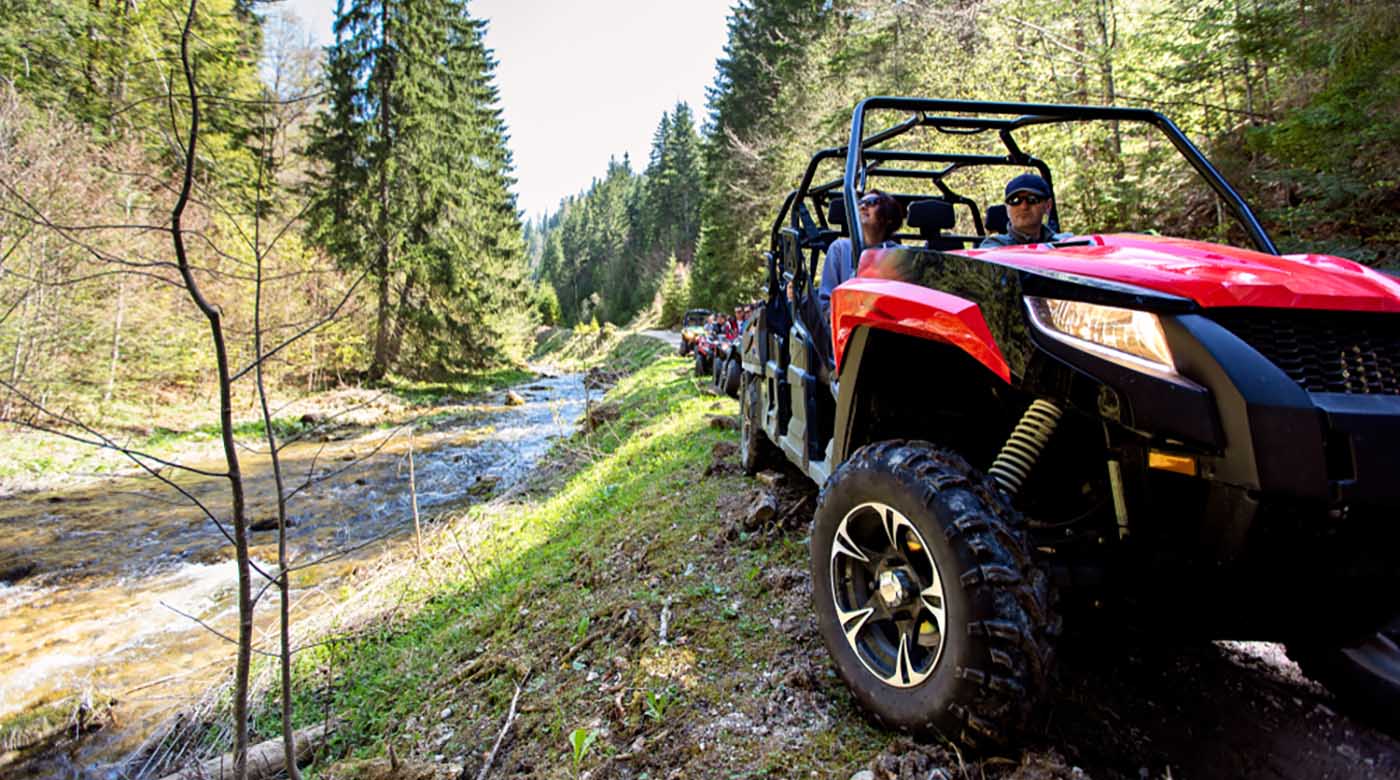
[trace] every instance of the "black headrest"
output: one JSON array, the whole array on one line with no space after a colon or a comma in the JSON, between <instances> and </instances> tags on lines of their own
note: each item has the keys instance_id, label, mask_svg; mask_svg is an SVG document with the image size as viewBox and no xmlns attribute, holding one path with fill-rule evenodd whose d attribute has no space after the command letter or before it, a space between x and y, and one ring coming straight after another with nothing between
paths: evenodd
<instances>
[{"instance_id":1,"label":"black headrest","mask_svg":"<svg viewBox=\"0 0 1400 780\"><path fill-rule=\"evenodd\" d=\"M838 196L831 200L828 206L827 222L831 225L846 225L844 202L844 197Z\"/></svg>"},{"instance_id":2,"label":"black headrest","mask_svg":"<svg viewBox=\"0 0 1400 780\"><path fill-rule=\"evenodd\" d=\"M1007 212L1007 208L1005 204L996 204L988 207L985 216L985 225L987 234L1002 234L1007 232L1009 224L1009 216Z\"/></svg>"},{"instance_id":3,"label":"black headrest","mask_svg":"<svg viewBox=\"0 0 1400 780\"><path fill-rule=\"evenodd\" d=\"M941 230L953 228L955 224L955 216L953 206L949 203L940 199L926 199L910 203L908 210L907 224L926 236L936 236Z\"/></svg>"}]
</instances>

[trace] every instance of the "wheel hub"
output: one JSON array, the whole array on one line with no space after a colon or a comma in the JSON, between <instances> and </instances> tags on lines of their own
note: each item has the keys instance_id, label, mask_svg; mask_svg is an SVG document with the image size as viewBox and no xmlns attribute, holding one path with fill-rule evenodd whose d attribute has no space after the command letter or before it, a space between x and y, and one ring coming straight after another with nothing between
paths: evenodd
<instances>
[{"instance_id":1,"label":"wheel hub","mask_svg":"<svg viewBox=\"0 0 1400 780\"><path fill-rule=\"evenodd\" d=\"M879 575L877 590L887 609L895 609L904 605L908 602L912 593L914 586L908 574L901 570L887 570Z\"/></svg>"}]
</instances>

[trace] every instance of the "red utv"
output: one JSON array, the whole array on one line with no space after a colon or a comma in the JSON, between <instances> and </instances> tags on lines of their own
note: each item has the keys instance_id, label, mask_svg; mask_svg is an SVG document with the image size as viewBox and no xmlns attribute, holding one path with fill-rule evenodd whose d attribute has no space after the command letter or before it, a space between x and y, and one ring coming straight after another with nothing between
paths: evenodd
<instances>
[{"instance_id":1,"label":"red utv","mask_svg":"<svg viewBox=\"0 0 1400 780\"><path fill-rule=\"evenodd\" d=\"M1340 257L1281 255L1246 203L1169 119L1149 110L877 97L855 107L847 146L818 151L773 223L766 302L751 318L742 343L741 459L750 473L780 454L822 486L811 537L813 607L834 665L862 706L884 725L919 732L936 731L974 745L1003 742L1032 726L1045 699L1061 617L1126 616L1170 635L1281 641L1305 671L1356 706L1393 722L1400 702L1400 282ZM971 173L1036 171L1053 186L1053 170L1022 145L1034 129L1053 125L1063 136L1085 122L1136 124L1164 138L1212 189L1250 248L1151 235L1090 233L1057 243L976 249L1002 213L957 184ZM848 229L845 208L876 182L909 206L902 248L863 251L861 231ZM821 315L814 289L827 248L843 234L852 242L859 273L832 293L829 317ZM816 174L825 162L845 163L838 176L822 181ZM899 118L867 133L870 116Z\"/></svg>"},{"instance_id":2,"label":"red utv","mask_svg":"<svg viewBox=\"0 0 1400 780\"><path fill-rule=\"evenodd\" d=\"M696 376L710 376L713 371L716 344L719 337L714 325L708 323L703 326L702 332L694 339L692 348L694 357L694 370Z\"/></svg>"},{"instance_id":3,"label":"red utv","mask_svg":"<svg viewBox=\"0 0 1400 780\"><path fill-rule=\"evenodd\" d=\"M720 329L714 341L714 357L712 361L712 379L717 390L733 398L737 398L741 377L740 330L738 322L732 319L726 321Z\"/></svg>"}]
</instances>

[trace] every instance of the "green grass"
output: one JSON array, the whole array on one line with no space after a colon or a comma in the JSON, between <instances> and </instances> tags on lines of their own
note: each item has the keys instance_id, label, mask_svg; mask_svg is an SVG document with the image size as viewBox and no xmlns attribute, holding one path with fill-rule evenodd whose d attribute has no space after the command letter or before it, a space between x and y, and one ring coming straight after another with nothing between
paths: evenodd
<instances>
[{"instance_id":1,"label":"green grass","mask_svg":"<svg viewBox=\"0 0 1400 780\"><path fill-rule=\"evenodd\" d=\"M708 416L738 411L735 402L704 395L689 373L688 360L654 359L616 385L604 400L620 407L619 419L558 448L543 471L554 480L506 507L477 508L457 522L462 537L477 540L459 549L447 540L434 558L382 596L394 609L356 630L354 639L321 644L296 659L296 725L320 722L328 713L342 720L334 745L336 754L360 758L382 755L386 740L450 756L479 756L490 746L516 687L528 672L511 760L532 765L531 777L571 776L570 734L581 728L601 730L598 741L580 763L585 771L626 752L638 736L656 746L631 760L633 769L661 778L678 765L687 777L761 776L765 766L782 775L850 776L888 739L868 727L826 664L813 631L776 631L774 625L809 621L805 589L775 585L777 572L806 572L807 547L800 535L774 533L726 543L719 504L754 485L742 476L701 477L717 444L734 442L734 433L709 427ZM759 725L776 716L797 735L778 739L773 731L714 730L716 711ZM780 679L788 668L810 668L811 685L792 694ZM274 705L267 699L254 725L262 737L278 732ZM609 352L616 358L658 351L622 339ZM659 643L659 615L670 610L669 643ZM454 735L439 747L431 735L442 721Z\"/></svg>"},{"instance_id":2,"label":"green grass","mask_svg":"<svg viewBox=\"0 0 1400 780\"><path fill-rule=\"evenodd\" d=\"M536 374L523 368L511 366L483 372L464 373L433 380L415 380L394 376L388 377L384 386L395 395L415 405L432 405L456 398L465 398L531 380Z\"/></svg>"},{"instance_id":3,"label":"green grass","mask_svg":"<svg viewBox=\"0 0 1400 780\"><path fill-rule=\"evenodd\" d=\"M671 353L671 348L659 340L630 331L619 330L610 323L599 328L580 326L573 328L554 328L543 332L538 341L532 360L559 371L572 372L603 366L616 370L633 371L650 362L657 356Z\"/></svg>"}]
</instances>

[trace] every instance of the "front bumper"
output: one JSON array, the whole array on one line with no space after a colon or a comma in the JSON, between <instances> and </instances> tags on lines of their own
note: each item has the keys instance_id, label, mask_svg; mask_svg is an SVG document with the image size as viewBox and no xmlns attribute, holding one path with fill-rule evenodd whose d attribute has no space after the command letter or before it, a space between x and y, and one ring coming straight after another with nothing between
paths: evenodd
<instances>
[{"instance_id":1,"label":"front bumper","mask_svg":"<svg viewBox=\"0 0 1400 780\"><path fill-rule=\"evenodd\" d=\"M1214 635L1281 640L1321 630L1331 636L1363 633L1400 611L1400 395L1311 393L1224 326L1202 313L1161 317L1183 384L1137 374L1036 340L1043 350L1074 368L1071 402L1108 420L1114 451L1125 467L1129 524L1123 543L1132 553L1126 574L1147 580L1148 591L1173 601L1188 597ZM1194 476L1148 468L1151 450L1188 454L1198 465Z\"/></svg>"}]
</instances>

